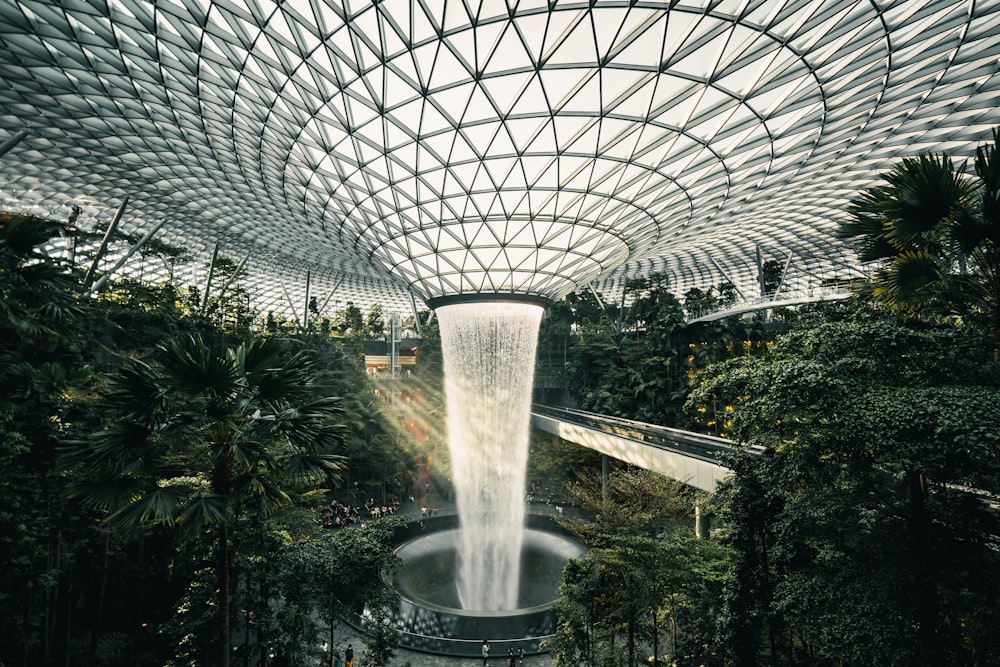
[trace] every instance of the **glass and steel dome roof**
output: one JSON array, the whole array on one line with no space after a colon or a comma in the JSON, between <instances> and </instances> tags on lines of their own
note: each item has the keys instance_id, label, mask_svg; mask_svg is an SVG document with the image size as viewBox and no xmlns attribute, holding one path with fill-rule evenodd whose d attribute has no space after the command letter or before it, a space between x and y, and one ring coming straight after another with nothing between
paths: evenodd
<instances>
[{"instance_id":1,"label":"glass and steel dome roof","mask_svg":"<svg viewBox=\"0 0 1000 667\"><path fill-rule=\"evenodd\" d=\"M410 293L421 299L483 292L557 298L584 284L612 293L625 277L662 272L679 293L729 280L739 285L757 282L757 255L793 266L793 279L810 283L859 273L854 253L832 237L845 202L901 156L928 149L967 156L1000 120L1000 4L995 0L674 0L670 2L502 0L101 0L94 2L9 1L0 5L0 142L23 130L26 137L0 158L0 207L64 217L71 204L83 207L81 222L109 219L124 195L131 197L122 226L139 234L166 219L160 235L207 257L216 244L232 258L250 254L260 304L281 304L282 293L301 292L305 276L361 300L408 305Z\"/></svg>"}]
</instances>

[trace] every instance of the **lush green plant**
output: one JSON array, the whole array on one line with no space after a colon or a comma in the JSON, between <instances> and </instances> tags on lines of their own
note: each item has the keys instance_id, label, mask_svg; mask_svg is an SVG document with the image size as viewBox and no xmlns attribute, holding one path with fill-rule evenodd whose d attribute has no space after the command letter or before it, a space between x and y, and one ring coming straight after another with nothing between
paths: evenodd
<instances>
[{"instance_id":1,"label":"lush green plant","mask_svg":"<svg viewBox=\"0 0 1000 667\"><path fill-rule=\"evenodd\" d=\"M69 610L53 601L65 598L68 581L61 569L71 563L76 546L74 533L83 526L65 516L58 496L63 484L55 467L56 449L60 438L72 433L81 418L74 401L88 390L91 378L81 353L87 323L86 312L78 298L79 276L68 266L45 255L41 248L61 234L61 227L50 221L24 216L1 215L0 220L0 350L0 494L0 561L5 565L0 584L0 655L22 663L32 660L47 665L69 651L65 634L55 634Z\"/></svg>"},{"instance_id":2,"label":"lush green plant","mask_svg":"<svg viewBox=\"0 0 1000 667\"><path fill-rule=\"evenodd\" d=\"M720 603L729 554L725 548L713 541L697 539L688 531L675 525L655 538L624 532L609 537L605 547L590 549L582 559L570 561L564 570L564 581L556 607L558 620L555 635L548 643L557 667L576 665L628 665L648 664L646 656L656 665L667 659L673 664L721 665L721 652L714 646L715 618Z\"/></svg>"},{"instance_id":3,"label":"lush green plant","mask_svg":"<svg viewBox=\"0 0 1000 667\"><path fill-rule=\"evenodd\" d=\"M154 364L132 360L109 379L103 405L112 421L94 436L66 450L65 462L80 467L84 478L71 493L97 510L110 512L103 524L121 535L133 535L147 525L176 526L190 537L210 530L216 540L218 604L217 613L219 665L230 664L230 529L243 506L265 515L289 501L287 486L323 483L342 468L341 456L333 454L342 439L341 412L335 398L316 398L310 391L310 362L305 354L288 355L278 339L266 338L225 350L214 349L193 336L163 342Z\"/></svg>"},{"instance_id":4,"label":"lush green plant","mask_svg":"<svg viewBox=\"0 0 1000 667\"><path fill-rule=\"evenodd\" d=\"M590 549L585 557L566 564L562 597L557 604L557 630L550 644L556 665L644 664L649 654L655 662L666 657L677 661L683 656L697 657L701 664L712 664L716 615L722 603L722 583L730 556L726 548L710 540L698 540L687 526L694 503L708 500L684 484L649 471L626 469L612 472L606 493L597 476L586 477L566 488L571 501L583 510L583 516L567 516L559 521ZM627 656L622 660L621 640Z\"/></svg>"},{"instance_id":5,"label":"lush green plant","mask_svg":"<svg viewBox=\"0 0 1000 667\"><path fill-rule=\"evenodd\" d=\"M978 147L973 164L974 176L966 173L965 164L956 166L947 155L925 154L906 159L882 176L882 182L866 190L852 202L848 210L852 218L840 227L841 237L858 240L859 258L863 261L880 263L874 278L864 291L880 301L896 307L953 316L980 322L990 334L996 349L1000 352L1000 153L1000 128L993 132L993 141Z\"/></svg>"},{"instance_id":6,"label":"lush green plant","mask_svg":"<svg viewBox=\"0 0 1000 667\"><path fill-rule=\"evenodd\" d=\"M716 402L735 406L730 425L734 439L765 448L763 456L742 455L730 462L736 473L722 491L722 515L737 553L725 615L725 642L734 664L891 665L940 664L986 665L994 663L1000 649L987 618L996 615L1000 561L991 543L1000 529L994 512L966 487L996 491L1000 472L1000 370L992 363L984 335L969 330L913 325L874 315L807 328L779 338L768 355L730 361L707 370L689 400L691 407Z\"/></svg>"},{"instance_id":7,"label":"lush green plant","mask_svg":"<svg viewBox=\"0 0 1000 667\"><path fill-rule=\"evenodd\" d=\"M278 566L277 581L286 616L297 614L306 618L317 618L324 624L319 628L309 625L299 632L289 632L290 628L285 628L286 653L301 652L303 645L317 645L316 638L325 635L328 647L338 646L337 631L347 623L356 626L361 624L362 613L367 612L363 627L373 665L375 656L387 661L395 644L393 630L381 622L392 597L382 578L382 572L391 574L398 565L398 560L393 551L393 533L406 522L403 517L387 517L366 523L364 529L346 529L330 532L287 544L276 561Z\"/></svg>"}]
</instances>

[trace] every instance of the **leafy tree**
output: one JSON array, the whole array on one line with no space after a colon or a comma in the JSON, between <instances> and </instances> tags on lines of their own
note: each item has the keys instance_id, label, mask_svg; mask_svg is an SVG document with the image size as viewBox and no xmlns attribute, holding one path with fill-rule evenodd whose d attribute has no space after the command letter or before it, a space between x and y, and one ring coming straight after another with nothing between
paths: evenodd
<instances>
[{"instance_id":1,"label":"leafy tree","mask_svg":"<svg viewBox=\"0 0 1000 667\"><path fill-rule=\"evenodd\" d=\"M339 327L342 334L346 336L358 337L363 335L364 331L364 324L363 315L361 309L352 302L349 301L346 306L339 314Z\"/></svg>"},{"instance_id":2,"label":"leafy tree","mask_svg":"<svg viewBox=\"0 0 1000 667\"><path fill-rule=\"evenodd\" d=\"M384 620L387 608L394 597L382 578L382 572L391 574L399 562L393 551L393 533L406 522L403 517L388 517L366 523L364 529L351 527L289 543L278 560L280 564L279 583L286 607L299 607L307 619L316 613L323 623L321 633L331 648L337 644L336 630L346 623L357 625L366 609L368 620L363 626L370 641L368 664L385 664L391 655L395 641ZM311 642L318 634L306 632L304 639ZM298 651L299 647L289 646L288 652Z\"/></svg>"},{"instance_id":3,"label":"leafy tree","mask_svg":"<svg viewBox=\"0 0 1000 667\"><path fill-rule=\"evenodd\" d=\"M376 303L370 306L365 318L364 330L366 337L376 340L386 339L386 325L383 307L380 304Z\"/></svg>"},{"instance_id":4,"label":"leafy tree","mask_svg":"<svg viewBox=\"0 0 1000 667\"><path fill-rule=\"evenodd\" d=\"M566 488L571 502L583 510L582 517L567 516L559 522L591 549L581 561L571 561L565 568L563 598L557 604L557 630L551 644L556 664L622 664L615 644L624 636L628 665L638 664L639 656L651 652L655 661L667 654L675 661L686 654L708 665L709 655L703 647L712 643L729 553L724 547L708 540L698 540L686 526L694 503L706 501L704 495L681 482L648 471L629 469L613 471L606 495L597 476L586 477Z\"/></svg>"},{"instance_id":5,"label":"leafy tree","mask_svg":"<svg viewBox=\"0 0 1000 667\"><path fill-rule=\"evenodd\" d=\"M991 336L996 350L1000 349L1000 136L999 129L993 131L993 141L978 147L973 164L974 177L967 174L964 164L956 167L947 155L925 154L906 159L882 177L881 183L866 190L850 204L848 209L851 219L840 226L841 237L857 240L860 261L880 263L873 279L863 291L880 301L895 307L960 317L981 323Z\"/></svg>"},{"instance_id":6,"label":"leafy tree","mask_svg":"<svg viewBox=\"0 0 1000 667\"><path fill-rule=\"evenodd\" d=\"M735 285L729 281L722 281L715 288L721 305L726 306L732 305L736 301L737 293Z\"/></svg>"},{"instance_id":7,"label":"leafy tree","mask_svg":"<svg viewBox=\"0 0 1000 667\"><path fill-rule=\"evenodd\" d=\"M684 294L684 308L686 313L689 318L694 318L717 309L719 305L719 299L713 294L711 290L706 291L698 288L691 288Z\"/></svg>"},{"instance_id":8,"label":"leafy tree","mask_svg":"<svg viewBox=\"0 0 1000 667\"><path fill-rule=\"evenodd\" d=\"M566 387L566 368L568 361L568 352L573 335L572 328L574 317L571 307L565 299L552 304L547 310L540 326L538 338L535 375L537 388L541 381Z\"/></svg>"},{"instance_id":9,"label":"leafy tree","mask_svg":"<svg viewBox=\"0 0 1000 667\"><path fill-rule=\"evenodd\" d=\"M57 223L32 217L4 215L0 216L0 358L0 516L0 562L4 562L4 574L0 581L0 616L5 630L0 635L0 653L25 665L29 659L41 664L51 664L59 647L66 652L58 619L69 613L68 607L55 605L66 596L57 553L70 553L70 544L63 546L63 529L69 536L74 523L63 517L58 497L63 483L54 465L58 440L73 432L81 413L74 406L90 385L90 371L81 361L87 317L78 299L80 276L58 260L46 256L41 249L62 232Z\"/></svg>"},{"instance_id":10,"label":"leafy tree","mask_svg":"<svg viewBox=\"0 0 1000 667\"><path fill-rule=\"evenodd\" d=\"M990 545L1000 526L989 506L968 487L996 491L1000 460L1000 414L992 408L1000 398L1000 370L985 354L984 336L968 330L910 325L875 314L852 321L832 322L782 335L767 355L733 360L706 370L688 402L691 407L717 401L734 407L729 428L735 440L765 448L763 456L741 455L730 462L735 474L721 492L722 515L737 553L723 625L727 646L735 665L850 665L993 664L1000 649L984 618L996 613L998 554Z\"/></svg>"},{"instance_id":11,"label":"leafy tree","mask_svg":"<svg viewBox=\"0 0 1000 667\"><path fill-rule=\"evenodd\" d=\"M575 388L580 407L591 411L665 425L673 425L687 382L678 351L677 332L684 326L684 313L679 301L670 293L666 278L657 274L646 278L629 280L626 284L625 307L613 323L602 310L590 308L581 312L578 322L579 340L572 353L569 371L570 385ZM593 301L578 295L573 301L587 305Z\"/></svg>"},{"instance_id":12,"label":"leafy tree","mask_svg":"<svg viewBox=\"0 0 1000 667\"><path fill-rule=\"evenodd\" d=\"M287 486L322 483L342 468L341 457L332 453L343 439L337 398L316 398L310 391L310 362L304 353L288 355L278 338L258 339L231 349L213 349L195 335L164 342L154 363L131 361L109 380L103 406L112 420L103 431L67 450L65 462L79 466L90 480L73 489L71 495L108 514L103 523L118 534L131 535L146 525L176 526L189 537L210 531L215 544L217 588L218 665L230 664L230 528L243 508L266 514L290 501Z\"/></svg>"},{"instance_id":13,"label":"leafy tree","mask_svg":"<svg viewBox=\"0 0 1000 667\"><path fill-rule=\"evenodd\" d=\"M174 275L177 263L185 263L191 261L193 257L190 251L186 248L168 243L154 238L150 238L140 251L141 255L143 259L150 256L157 257L164 263L164 267L167 273L166 284L172 285L174 282Z\"/></svg>"},{"instance_id":14,"label":"leafy tree","mask_svg":"<svg viewBox=\"0 0 1000 667\"><path fill-rule=\"evenodd\" d=\"M726 549L712 541L696 539L689 531L675 527L655 537L622 532L612 537L606 547L590 549L582 559L569 561L564 570L564 580L556 606L558 622L554 636L548 643L556 666L581 665L635 665L647 663L641 656L650 655L655 665L668 658L671 664L721 665L712 645L715 631L715 618L720 602L728 555ZM625 657L617 644L623 634L625 643Z\"/></svg>"},{"instance_id":15,"label":"leafy tree","mask_svg":"<svg viewBox=\"0 0 1000 667\"><path fill-rule=\"evenodd\" d=\"M784 269L782 263L776 260L767 260L761 266L761 284L762 296L772 296L776 293L781 280Z\"/></svg>"},{"instance_id":16,"label":"leafy tree","mask_svg":"<svg viewBox=\"0 0 1000 667\"><path fill-rule=\"evenodd\" d=\"M607 494L603 489L600 474L583 477L566 489L569 501L583 510L583 518L566 517L562 523L582 542L590 547L607 546L611 537L621 533L654 535L679 522L686 522L693 514L693 507L697 502L705 500L704 495L681 481L641 469L626 468L612 471L609 476Z\"/></svg>"},{"instance_id":17,"label":"leafy tree","mask_svg":"<svg viewBox=\"0 0 1000 667\"><path fill-rule=\"evenodd\" d=\"M215 326L225 332L246 341L250 334L250 327L257 318L257 314L250 305L250 293L240 280L248 275L248 271L245 267L241 268L231 259L219 256L216 260L215 275L205 308L199 308Z\"/></svg>"}]
</instances>

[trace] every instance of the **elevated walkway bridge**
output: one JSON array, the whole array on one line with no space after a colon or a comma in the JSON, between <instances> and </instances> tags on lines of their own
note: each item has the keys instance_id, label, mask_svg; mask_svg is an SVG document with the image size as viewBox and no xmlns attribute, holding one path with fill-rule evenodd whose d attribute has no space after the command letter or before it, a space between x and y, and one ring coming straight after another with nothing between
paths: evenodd
<instances>
[{"instance_id":1,"label":"elevated walkway bridge","mask_svg":"<svg viewBox=\"0 0 1000 667\"><path fill-rule=\"evenodd\" d=\"M736 448L732 440L573 409L533 404L532 409L532 425L539 429L606 455L683 482L702 490L713 492L717 484L732 472L719 461ZM993 512L1000 512L1000 494L946 482L948 488L966 493L983 503ZM762 447L744 446L745 451L758 455L762 453Z\"/></svg>"},{"instance_id":2,"label":"elevated walkway bridge","mask_svg":"<svg viewBox=\"0 0 1000 667\"><path fill-rule=\"evenodd\" d=\"M742 301L716 310L700 313L688 320L688 324L712 321L732 316L745 314L751 312L776 308L790 307L810 303L837 301L847 300L852 293L843 287L825 287L798 291L783 292L779 295L770 295Z\"/></svg>"},{"instance_id":3,"label":"elevated walkway bridge","mask_svg":"<svg viewBox=\"0 0 1000 667\"><path fill-rule=\"evenodd\" d=\"M733 442L727 439L567 408L559 408L534 404L532 408L532 426L566 440L597 451L608 456L689 484L699 489L711 492L731 471L719 461L735 449Z\"/></svg>"}]
</instances>

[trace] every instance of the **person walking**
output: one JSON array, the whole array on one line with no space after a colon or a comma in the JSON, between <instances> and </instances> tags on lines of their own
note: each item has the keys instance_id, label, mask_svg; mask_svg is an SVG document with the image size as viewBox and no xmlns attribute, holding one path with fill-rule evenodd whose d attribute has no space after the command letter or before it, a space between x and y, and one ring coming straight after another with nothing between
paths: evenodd
<instances>
[{"instance_id":1,"label":"person walking","mask_svg":"<svg viewBox=\"0 0 1000 667\"><path fill-rule=\"evenodd\" d=\"M345 659L346 667L353 667L354 652L353 649L352 644L349 643L347 648L345 652Z\"/></svg>"},{"instance_id":2,"label":"person walking","mask_svg":"<svg viewBox=\"0 0 1000 667\"><path fill-rule=\"evenodd\" d=\"M512 647L508 648L507 665L509 667L515 667L516 662L515 661L515 656L514 651Z\"/></svg>"},{"instance_id":3,"label":"person walking","mask_svg":"<svg viewBox=\"0 0 1000 667\"><path fill-rule=\"evenodd\" d=\"M487 640L484 639L482 645L481 651L483 659L483 663L484 667L487 665L490 648Z\"/></svg>"},{"instance_id":4,"label":"person walking","mask_svg":"<svg viewBox=\"0 0 1000 667\"><path fill-rule=\"evenodd\" d=\"M518 654L519 664L523 664L526 653L526 652L523 646L518 648Z\"/></svg>"}]
</instances>

